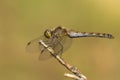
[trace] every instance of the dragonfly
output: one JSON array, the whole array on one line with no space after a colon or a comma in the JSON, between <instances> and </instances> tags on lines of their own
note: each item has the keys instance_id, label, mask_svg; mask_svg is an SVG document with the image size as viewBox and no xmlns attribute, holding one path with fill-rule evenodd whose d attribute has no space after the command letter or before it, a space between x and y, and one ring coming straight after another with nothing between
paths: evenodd
<instances>
[{"instance_id":1,"label":"dragonfly","mask_svg":"<svg viewBox=\"0 0 120 80\"><path fill-rule=\"evenodd\" d=\"M91 37L105 38L112 39L114 38L111 34L103 33L87 32L80 32L68 29L64 27L58 26L58 27L51 29L46 29L43 34L44 35L42 35L39 37L28 42L26 48L27 51L31 53L38 53L40 54L39 58L40 60L44 60L50 58L52 56L48 50L42 45L41 46L40 40L42 40L47 46L51 47L54 51L54 55L57 55L62 56L62 53L68 49L71 45L72 44L72 40L75 38Z\"/></svg>"}]
</instances>

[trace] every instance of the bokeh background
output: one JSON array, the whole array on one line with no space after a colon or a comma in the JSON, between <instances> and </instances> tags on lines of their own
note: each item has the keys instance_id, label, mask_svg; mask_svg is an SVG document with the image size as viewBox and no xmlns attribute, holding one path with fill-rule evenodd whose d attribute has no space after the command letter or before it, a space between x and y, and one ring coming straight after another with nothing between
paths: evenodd
<instances>
[{"instance_id":1,"label":"bokeh background","mask_svg":"<svg viewBox=\"0 0 120 80\"><path fill-rule=\"evenodd\" d=\"M60 25L77 31L96 32L101 32L110 33L114 35L116 39L109 39L91 38L87 38L75 39L73 42L71 47L65 52L64 52L63 56L66 61L72 65L76 66L86 77L87 75L88 80L120 80L120 1L118 0L0 0L0 80L56 80L70 80L62 75L64 74L64 73L69 71L62 66L53 58L43 61L39 61L38 59L39 53L37 54L29 54L25 49L27 42L38 37L43 33L45 29L49 28L53 28L58 26Z\"/></svg>"}]
</instances>

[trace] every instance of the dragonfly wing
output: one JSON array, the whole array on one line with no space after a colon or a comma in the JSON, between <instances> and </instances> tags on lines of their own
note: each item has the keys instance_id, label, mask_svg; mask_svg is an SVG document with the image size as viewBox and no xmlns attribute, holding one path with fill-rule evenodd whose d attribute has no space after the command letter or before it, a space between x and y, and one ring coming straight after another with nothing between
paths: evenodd
<instances>
[{"instance_id":1,"label":"dragonfly wing","mask_svg":"<svg viewBox=\"0 0 120 80\"><path fill-rule=\"evenodd\" d=\"M57 55L63 53L63 46L60 40L56 39L53 43L52 45L53 51L54 49L55 55Z\"/></svg>"},{"instance_id":2,"label":"dragonfly wing","mask_svg":"<svg viewBox=\"0 0 120 80\"><path fill-rule=\"evenodd\" d=\"M40 60L45 60L51 57L51 55L48 50L44 48L45 47L38 42L41 40L43 40L44 43L48 45L50 45L50 40L46 38L43 36L38 38L37 38L29 42L28 43L26 47L26 51L30 53L39 53L40 54L39 59Z\"/></svg>"},{"instance_id":3,"label":"dragonfly wing","mask_svg":"<svg viewBox=\"0 0 120 80\"><path fill-rule=\"evenodd\" d=\"M56 38L51 38L50 40L49 38L49 43L44 43L48 45L48 47L51 47L54 51L54 55L58 55L62 53L63 51L63 46L60 41ZM44 60L50 58L52 56L48 50L46 49L48 48L44 48L41 53L39 58L40 60Z\"/></svg>"},{"instance_id":4,"label":"dragonfly wing","mask_svg":"<svg viewBox=\"0 0 120 80\"><path fill-rule=\"evenodd\" d=\"M29 42L28 43L26 47L27 52L32 53L36 53L41 52L42 46L39 44L39 40L42 38L40 37L38 38L33 40Z\"/></svg>"},{"instance_id":5,"label":"dragonfly wing","mask_svg":"<svg viewBox=\"0 0 120 80\"><path fill-rule=\"evenodd\" d=\"M41 60L46 60L52 57L52 56L48 50L47 49L43 49L45 50L41 53L40 52L39 59L39 60L43 61Z\"/></svg>"},{"instance_id":6,"label":"dragonfly wing","mask_svg":"<svg viewBox=\"0 0 120 80\"><path fill-rule=\"evenodd\" d=\"M53 50L54 50L56 55L59 55L62 56L60 55L70 47L72 43L72 39L70 39L70 38L66 36L61 36L63 37L59 37L57 38L52 46Z\"/></svg>"},{"instance_id":7,"label":"dragonfly wing","mask_svg":"<svg viewBox=\"0 0 120 80\"><path fill-rule=\"evenodd\" d=\"M72 40L67 34L67 30L60 27L59 27L55 29L53 33L55 34L56 37L57 35L56 40L57 42L58 40L57 44L58 43L55 48L54 50L59 51L63 51L58 53L58 54L64 52L65 51L71 46Z\"/></svg>"},{"instance_id":8,"label":"dragonfly wing","mask_svg":"<svg viewBox=\"0 0 120 80\"><path fill-rule=\"evenodd\" d=\"M63 36L61 40L61 42L63 46L63 51L66 51L69 47L70 49L70 47L72 43L72 38L70 38L67 36Z\"/></svg>"}]
</instances>

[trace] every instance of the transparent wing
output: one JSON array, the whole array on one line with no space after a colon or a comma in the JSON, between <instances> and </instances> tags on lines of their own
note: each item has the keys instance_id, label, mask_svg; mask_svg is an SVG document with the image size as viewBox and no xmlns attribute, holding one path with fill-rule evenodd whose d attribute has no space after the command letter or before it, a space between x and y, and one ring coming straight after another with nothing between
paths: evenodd
<instances>
[{"instance_id":1,"label":"transparent wing","mask_svg":"<svg viewBox=\"0 0 120 80\"><path fill-rule=\"evenodd\" d=\"M31 41L27 43L26 50L27 52L32 53L38 53L42 51L40 50L44 47L43 46L39 44L39 40L40 40L46 39L44 37L40 37L33 40L31 40ZM44 41L45 41L46 40L44 40Z\"/></svg>"},{"instance_id":2,"label":"transparent wing","mask_svg":"<svg viewBox=\"0 0 120 80\"><path fill-rule=\"evenodd\" d=\"M45 50L41 53L40 52L39 59L39 60L43 61L48 59L52 57L52 56L48 50L47 49L43 49Z\"/></svg>"},{"instance_id":3,"label":"transparent wing","mask_svg":"<svg viewBox=\"0 0 120 80\"><path fill-rule=\"evenodd\" d=\"M43 47L45 46L42 46L39 42L39 40L43 40L44 43L48 45L50 45L50 40L46 38L43 36L40 37L35 39L30 41L30 43L29 41L26 47L26 51L30 53L39 53L40 54L39 59L41 60L45 60L51 57L51 55L48 50Z\"/></svg>"},{"instance_id":4,"label":"transparent wing","mask_svg":"<svg viewBox=\"0 0 120 80\"><path fill-rule=\"evenodd\" d=\"M63 47L62 51L60 53L56 53L58 54L63 53L65 51L71 46L72 42L72 38L71 38L67 35L65 34L67 34L66 29L61 29L63 28L59 27L55 29L54 32L55 35L57 39L56 42L58 39L59 45L61 45ZM54 48L56 49L53 49L59 51L61 49L57 47Z\"/></svg>"},{"instance_id":5,"label":"transparent wing","mask_svg":"<svg viewBox=\"0 0 120 80\"><path fill-rule=\"evenodd\" d=\"M40 55L39 59L42 60L46 59L50 57L51 57L51 55L49 51L45 48L43 48L45 47L38 42L41 40L43 40L43 42L54 50L55 54L55 55L59 55L60 53L60 55L71 46L72 40L69 36L66 35L66 30L59 27L54 30L51 38L47 38L44 36L38 38L31 41L27 44L26 50L31 53L40 53Z\"/></svg>"},{"instance_id":6,"label":"transparent wing","mask_svg":"<svg viewBox=\"0 0 120 80\"><path fill-rule=\"evenodd\" d=\"M42 47L39 43L39 40L42 38L38 38L36 39L31 41L27 43L26 50L27 52L32 53L36 53L40 52Z\"/></svg>"},{"instance_id":7,"label":"transparent wing","mask_svg":"<svg viewBox=\"0 0 120 80\"><path fill-rule=\"evenodd\" d=\"M53 38L49 40L50 42L46 44L53 49L55 53L53 54L58 55L60 55L61 56L63 52L67 50L71 45L72 41L69 37L65 36L64 37L63 36L61 40L57 38ZM41 53L39 58L40 60L44 60L50 58L51 56L51 55L48 50L44 48L42 53Z\"/></svg>"},{"instance_id":8,"label":"transparent wing","mask_svg":"<svg viewBox=\"0 0 120 80\"><path fill-rule=\"evenodd\" d=\"M63 52L67 50L69 47L70 49L70 47L72 43L72 38L70 38L67 36L63 36L61 39L61 43L63 46Z\"/></svg>"}]
</instances>

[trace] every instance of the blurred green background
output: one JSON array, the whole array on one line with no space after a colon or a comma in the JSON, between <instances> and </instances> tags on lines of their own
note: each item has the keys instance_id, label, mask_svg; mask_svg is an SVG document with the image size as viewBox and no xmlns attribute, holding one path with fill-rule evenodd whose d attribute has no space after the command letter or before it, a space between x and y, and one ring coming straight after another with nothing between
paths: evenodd
<instances>
[{"instance_id":1,"label":"blurred green background","mask_svg":"<svg viewBox=\"0 0 120 80\"><path fill-rule=\"evenodd\" d=\"M86 77L87 75L88 80L120 80L120 1L118 0L0 0L0 80L55 80L70 80L62 75L64 74L62 73L68 72L65 68L58 63L54 58L43 61L39 61L38 58L39 54L30 54L25 51L25 49L27 42L38 37L43 33L45 29L49 28L53 28L60 25L77 31L96 32L102 32L114 34L115 38L115 39L108 40L110 39L89 38L83 38L74 40L71 47L63 55L64 59L70 63L70 64L76 66Z\"/></svg>"}]
</instances>

